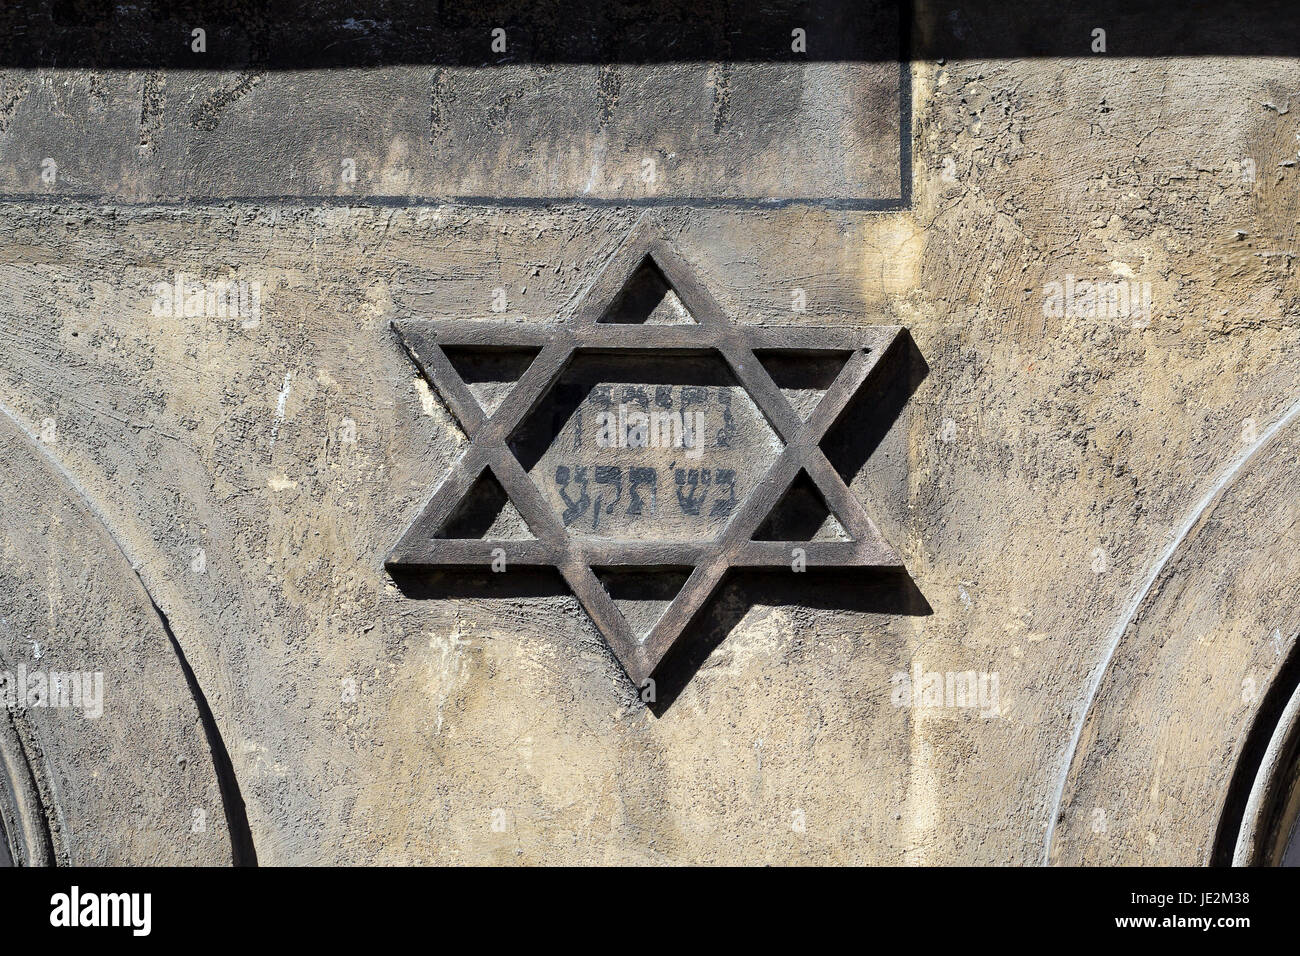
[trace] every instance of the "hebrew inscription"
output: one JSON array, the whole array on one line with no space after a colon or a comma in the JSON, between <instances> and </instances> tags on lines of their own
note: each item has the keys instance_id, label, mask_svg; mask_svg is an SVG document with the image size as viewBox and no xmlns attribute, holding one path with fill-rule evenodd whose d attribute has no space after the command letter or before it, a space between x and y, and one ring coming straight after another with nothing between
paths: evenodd
<instances>
[{"instance_id":1,"label":"hebrew inscription","mask_svg":"<svg viewBox=\"0 0 1300 956\"><path fill-rule=\"evenodd\" d=\"M902 330L894 326L839 329L744 327L731 324L674 249L642 226L630 236L565 323L550 325L441 320L393 323L410 355L459 420L472 443L387 558L390 570L485 570L509 575L511 567L557 567L633 682L642 688L731 568L781 568L794 575L831 567L901 569L901 565L820 445L838 427Z\"/></svg>"},{"instance_id":2,"label":"hebrew inscription","mask_svg":"<svg viewBox=\"0 0 1300 956\"><path fill-rule=\"evenodd\" d=\"M579 357L533 418L561 419L557 433L530 474L572 534L611 537L652 534L662 538L701 540L714 537L780 451L780 442L720 359L640 360L635 363L585 360ZM670 384L674 375L698 384Z\"/></svg>"}]
</instances>

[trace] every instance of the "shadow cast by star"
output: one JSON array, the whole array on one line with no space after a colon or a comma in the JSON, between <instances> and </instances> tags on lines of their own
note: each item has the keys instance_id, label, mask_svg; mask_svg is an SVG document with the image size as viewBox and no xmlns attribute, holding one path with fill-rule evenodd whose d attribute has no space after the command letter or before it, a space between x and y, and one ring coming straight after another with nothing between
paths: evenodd
<instances>
[{"instance_id":1,"label":"shadow cast by star","mask_svg":"<svg viewBox=\"0 0 1300 956\"><path fill-rule=\"evenodd\" d=\"M733 563L643 683L632 681L645 704L656 716L665 714L700 667L754 606L793 606L886 615L929 615L932 609L906 569L900 566L751 566ZM907 330L900 330L854 395L836 417L819 444L832 468L848 486L898 423L910 399L928 374L928 367ZM452 561L441 559L435 564L389 562L388 571L405 597L416 600L469 599L524 599L566 596L574 593L557 567L513 564L507 572L496 572L472 557ZM689 574L690 568L633 567L597 569L603 587L625 611L640 601L644 633ZM776 539L797 549L802 542L811 542L826 513L825 501L813 493L802 502L807 515L797 508L773 528L780 504L754 534L756 540ZM455 534L481 539L508 498L499 488L482 514ZM791 369L773 366L779 385L809 385L790 379ZM537 445L544 447L555 438L551 430L544 430ZM668 590L656 576L676 576Z\"/></svg>"},{"instance_id":2,"label":"shadow cast by star","mask_svg":"<svg viewBox=\"0 0 1300 956\"><path fill-rule=\"evenodd\" d=\"M803 572L764 568L733 568L651 675L652 683L636 689L656 718L666 713L692 678L749 612L756 607L802 607L849 613L928 617L934 611L905 570L870 568L818 568ZM390 569L393 580L406 598L416 600L475 599L530 599L568 596L572 594L558 571L547 568L514 569L504 574L468 568L461 570L424 571L409 569Z\"/></svg>"}]
</instances>

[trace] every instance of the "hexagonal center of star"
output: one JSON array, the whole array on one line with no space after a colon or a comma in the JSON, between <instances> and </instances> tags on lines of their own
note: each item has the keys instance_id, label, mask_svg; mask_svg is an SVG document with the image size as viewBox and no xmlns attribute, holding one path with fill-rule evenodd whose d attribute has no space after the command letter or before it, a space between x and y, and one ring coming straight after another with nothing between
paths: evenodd
<instances>
[{"instance_id":1,"label":"hexagonal center of star","mask_svg":"<svg viewBox=\"0 0 1300 956\"><path fill-rule=\"evenodd\" d=\"M781 441L720 356L714 351L686 352L661 351L651 354L580 352L510 438L510 447L569 533L573 536L644 541L701 541L715 537L761 479L782 449Z\"/></svg>"}]
</instances>

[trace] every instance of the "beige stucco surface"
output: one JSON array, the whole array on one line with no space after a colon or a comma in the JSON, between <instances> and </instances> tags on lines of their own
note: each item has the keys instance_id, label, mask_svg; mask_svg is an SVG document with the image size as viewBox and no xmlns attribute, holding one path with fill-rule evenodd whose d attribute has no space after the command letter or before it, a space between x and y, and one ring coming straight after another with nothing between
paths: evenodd
<instances>
[{"instance_id":1,"label":"beige stucco surface","mask_svg":"<svg viewBox=\"0 0 1300 956\"><path fill-rule=\"evenodd\" d=\"M1296 113L1277 109L1300 78L1293 60L1054 58L912 65L912 204L891 212L795 205L766 209L490 205L139 204L50 199L0 204L0 404L100 515L121 555L169 623L226 744L260 863L871 863L1206 862L1237 752L1255 712L1243 680L1266 688L1299 631L1289 576L1259 555L1293 563L1295 442L1284 420L1295 404L1300 335L1295 326ZM394 585L382 562L466 442L388 324L402 317L559 321L639 220L659 227L737 323L907 326L928 371L852 485L933 613L894 614L786 604L733 608L736 592L722 592L725 636L663 714L648 711L572 597L415 600ZM155 316L153 286L176 276L261 282L261 319ZM1045 287L1068 279L1150 283L1150 318L1045 316ZM997 674L996 710L896 706L894 674L922 670ZM132 626L91 596L61 589L49 612L92 629ZM37 549L26 529L0 520L4 540ZM2 479L54 498L18 465ZM17 634L0 644L6 662L24 654ZM807 312L790 312L794 288L807 291ZM3 560L36 573L11 543ZM495 289L507 290L506 313L492 315Z\"/></svg>"}]
</instances>

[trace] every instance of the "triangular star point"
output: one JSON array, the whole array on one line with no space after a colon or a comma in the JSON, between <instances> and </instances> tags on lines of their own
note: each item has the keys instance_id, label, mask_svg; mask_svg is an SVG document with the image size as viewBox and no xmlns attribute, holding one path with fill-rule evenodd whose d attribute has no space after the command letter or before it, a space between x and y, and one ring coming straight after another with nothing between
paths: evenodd
<instances>
[{"instance_id":1,"label":"triangular star point","mask_svg":"<svg viewBox=\"0 0 1300 956\"><path fill-rule=\"evenodd\" d=\"M567 321L556 324L452 320L402 320L391 323L408 354L466 431L470 444L387 557L389 568L458 569L481 567L544 566L557 568L635 686L642 688L705 607L731 568L873 568L902 569L902 562L862 507L819 446L877 370L880 360L903 330L897 327L838 328L743 326L731 323L677 250L652 227L641 224L621 243L576 302ZM710 541L584 539L569 532L511 450L510 437L555 384L576 352L718 353L783 443L780 453ZM653 596L653 617L630 620L596 570L606 577L629 570L685 576L677 589ZM504 522L492 513L494 503L515 509L532 538L501 538ZM487 509L476 513L472 500L491 475ZM805 513L784 517L778 512L792 493ZM475 372L472 358L477 354L485 357Z\"/></svg>"}]
</instances>

